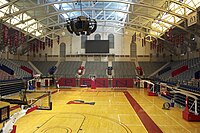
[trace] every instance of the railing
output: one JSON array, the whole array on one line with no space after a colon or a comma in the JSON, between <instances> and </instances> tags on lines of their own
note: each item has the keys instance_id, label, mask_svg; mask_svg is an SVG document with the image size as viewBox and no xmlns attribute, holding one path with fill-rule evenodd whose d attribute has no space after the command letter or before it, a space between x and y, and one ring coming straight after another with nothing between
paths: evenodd
<instances>
[{"instance_id":1,"label":"railing","mask_svg":"<svg viewBox=\"0 0 200 133\"><path fill-rule=\"evenodd\" d=\"M176 102L181 105L184 106L185 106L186 97L190 98L189 99L189 105L188 103L191 113L192 111L196 114L194 115L198 115L200 112L200 94L186 90L181 89L180 86L175 86L169 85L166 83L160 83L160 85L165 87L171 90L169 92L175 95L174 97L175 99L174 98L175 102Z\"/></svg>"},{"instance_id":2,"label":"railing","mask_svg":"<svg viewBox=\"0 0 200 133\"><path fill-rule=\"evenodd\" d=\"M13 80L0 81L0 95L3 96L9 95L15 93L16 93L22 90L23 88L24 90L26 86L24 81L22 80L15 80L17 79Z\"/></svg>"}]
</instances>

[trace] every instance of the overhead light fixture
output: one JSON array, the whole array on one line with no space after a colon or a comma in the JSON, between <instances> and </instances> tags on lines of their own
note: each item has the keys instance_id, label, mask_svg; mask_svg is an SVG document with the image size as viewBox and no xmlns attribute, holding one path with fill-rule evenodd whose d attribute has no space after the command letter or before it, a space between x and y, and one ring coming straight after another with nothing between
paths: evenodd
<instances>
[{"instance_id":1,"label":"overhead light fixture","mask_svg":"<svg viewBox=\"0 0 200 133\"><path fill-rule=\"evenodd\" d=\"M89 35L95 32L97 28L97 23L95 19L93 19L86 17L81 14L83 14L82 11L82 7L81 0L79 1L77 1L77 3L80 2L81 16L79 16L76 18L68 19L67 22L67 29L72 35L73 33L76 34L77 36L82 35Z\"/></svg>"},{"instance_id":2,"label":"overhead light fixture","mask_svg":"<svg viewBox=\"0 0 200 133\"><path fill-rule=\"evenodd\" d=\"M84 16L79 16L79 17L67 20L67 29L72 35L73 33L77 35L77 36L82 35L90 35L90 34L95 32L97 28L97 23L95 19L91 19Z\"/></svg>"}]
</instances>

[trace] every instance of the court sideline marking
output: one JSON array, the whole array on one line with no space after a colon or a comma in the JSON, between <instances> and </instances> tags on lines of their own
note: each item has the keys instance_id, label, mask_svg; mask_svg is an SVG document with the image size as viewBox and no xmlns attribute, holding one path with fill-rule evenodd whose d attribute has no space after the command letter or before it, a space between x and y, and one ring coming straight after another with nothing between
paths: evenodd
<instances>
[{"instance_id":1,"label":"court sideline marking","mask_svg":"<svg viewBox=\"0 0 200 133\"><path fill-rule=\"evenodd\" d=\"M167 116L176 122L176 123L187 131L191 133L191 131L190 131L185 127L182 125L176 120L168 114L166 114ZM155 107L162 111L164 114L165 112L163 110L156 105L155 106ZM153 102L148 99L147 98L143 96L143 98L147 100L148 101L153 104Z\"/></svg>"},{"instance_id":2,"label":"court sideline marking","mask_svg":"<svg viewBox=\"0 0 200 133\"><path fill-rule=\"evenodd\" d=\"M130 94L128 91L125 91L123 92L129 102L142 122L148 132L149 133L163 133L162 131L154 122L142 108L137 102Z\"/></svg>"}]
</instances>

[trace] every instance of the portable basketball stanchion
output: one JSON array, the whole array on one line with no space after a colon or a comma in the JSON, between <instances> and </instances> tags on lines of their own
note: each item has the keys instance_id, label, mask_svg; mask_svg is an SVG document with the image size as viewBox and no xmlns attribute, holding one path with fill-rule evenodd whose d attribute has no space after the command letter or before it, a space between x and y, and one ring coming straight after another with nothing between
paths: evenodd
<instances>
[{"instance_id":1,"label":"portable basketball stanchion","mask_svg":"<svg viewBox=\"0 0 200 133\"><path fill-rule=\"evenodd\" d=\"M91 89L96 89L95 78L91 78Z\"/></svg>"},{"instance_id":2,"label":"portable basketball stanchion","mask_svg":"<svg viewBox=\"0 0 200 133\"><path fill-rule=\"evenodd\" d=\"M147 86L148 96L158 96L154 89L154 85L155 87L154 83L151 82L146 80L143 80L143 82L147 82ZM152 92L151 90L152 88Z\"/></svg>"},{"instance_id":3,"label":"portable basketball stanchion","mask_svg":"<svg viewBox=\"0 0 200 133\"><path fill-rule=\"evenodd\" d=\"M188 97L186 96L185 104L185 108L183 112L182 113L183 120L184 119L188 121L200 121L200 115L197 115L189 111L188 104Z\"/></svg>"},{"instance_id":4,"label":"portable basketball stanchion","mask_svg":"<svg viewBox=\"0 0 200 133\"><path fill-rule=\"evenodd\" d=\"M180 89L176 86L172 86L174 87L168 85L164 83L161 83L161 85L162 85L172 90L173 91L169 91L175 94L181 94L186 96L185 103L185 108L183 112L182 110L182 118L188 121L200 121L200 116L198 112L198 102L197 104L199 94L194 94L196 93L184 91ZM188 97L190 97L194 99L193 105L190 108L194 105L194 110L193 112L189 110L191 109L188 108Z\"/></svg>"}]
</instances>

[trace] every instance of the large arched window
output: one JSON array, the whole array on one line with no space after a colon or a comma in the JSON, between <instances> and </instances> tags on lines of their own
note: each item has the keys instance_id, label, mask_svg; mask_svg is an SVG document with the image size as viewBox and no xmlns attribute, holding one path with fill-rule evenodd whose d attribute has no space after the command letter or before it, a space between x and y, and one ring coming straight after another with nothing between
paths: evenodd
<instances>
[{"instance_id":1,"label":"large arched window","mask_svg":"<svg viewBox=\"0 0 200 133\"><path fill-rule=\"evenodd\" d=\"M66 53L66 44L65 43L61 43L60 46L60 57L65 57Z\"/></svg>"},{"instance_id":2,"label":"large arched window","mask_svg":"<svg viewBox=\"0 0 200 133\"><path fill-rule=\"evenodd\" d=\"M114 35L113 34L109 34L108 36L109 44L109 48L114 48Z\"/></svg>"},{"instance_id":3,"label":"large arched window","mask_svg":"<svg viewBox=\"0 0 200 133\"><path fill-rule=\"evenodd\" d=\"M85 44L87 39L87 36L86 35L82 35L81 38L81 48L84 49L85 48Z\"/></svg>"},{"instance_id":4,"label":"large arched window","mask_svg":"<svg viewBox=\"0 0 200 133\"><path fill-rule=\"evenodd\" d=\"M96 34L94 37L94 40L101 40L101 35L100 34Z\"/></svg>"}]
</instances>

